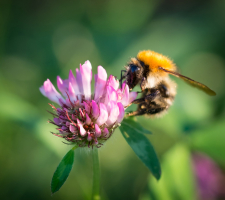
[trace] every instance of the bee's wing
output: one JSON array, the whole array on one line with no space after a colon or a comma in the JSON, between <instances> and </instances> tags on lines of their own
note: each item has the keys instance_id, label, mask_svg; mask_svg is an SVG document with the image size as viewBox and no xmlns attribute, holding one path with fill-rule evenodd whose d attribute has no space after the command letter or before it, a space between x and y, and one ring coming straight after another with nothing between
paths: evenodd
<instances>
[{"instance_id":1,"label":"bee's wing","mask_svg":"<svg viewBox=\"0 0 225 200\"><path fill-rule=\"evenodd\" d=\"M201 90L205 92L206 93L211 96L215 96L216 94L216 93L205 85L196 81L195 81L192 79L180 74L176 72L170 71L161 67L160 69L170 74L182 79L189 84L194 87L196 87Z\"/></svg>"}]
</instances>

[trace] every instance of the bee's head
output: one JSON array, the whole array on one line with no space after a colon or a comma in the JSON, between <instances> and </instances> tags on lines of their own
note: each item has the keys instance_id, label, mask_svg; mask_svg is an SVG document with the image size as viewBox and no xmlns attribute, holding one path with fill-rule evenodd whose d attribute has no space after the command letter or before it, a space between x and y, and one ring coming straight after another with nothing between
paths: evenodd
<instances>
[{"instance_id":1,"label":"bee's head","mask_svg":"<svg viewBox=\"0 0 225 200\"><path fill-rule=\"evenodd\" d=\"M142 63L139 62L141 61L136 60L136 62L132 62L128 64L127 69L127 74L126 81L131 91L138 83L140 83L143 77L143 73L144 69Z\"/></svg>"}]
</instances>

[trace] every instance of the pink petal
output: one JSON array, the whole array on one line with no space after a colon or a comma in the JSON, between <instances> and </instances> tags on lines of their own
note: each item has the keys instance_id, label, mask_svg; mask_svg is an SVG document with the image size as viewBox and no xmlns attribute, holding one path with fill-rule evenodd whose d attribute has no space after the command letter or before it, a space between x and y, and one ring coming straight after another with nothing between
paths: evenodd
<instances>
[{"instance_id":1,"label":"pink petal","mask_svg":"<svg viewBox=\"0 0 225 200\"><path fill-rule=\"evenodd\" d=\"M85 110L89 115L90 113L90 107L84 100L83 104L85 108Z\"/></svg>"},{"instance_id":2,"label":"pink petal","mask_svg":"<svg viewBox=\"0 0 225 200\"><path fill-rule=\"evenodd\" d=\"M64 132L65 131L68 129L66 126L62 126L61 128Z\"/></svg>"},{"instance_id":3,"label":"pink petal","mask_svg":"<svg viewBox=\"0 0 225 200\"><path fill-rule=\"evenodd\" d=\"M95 137L94 142L96 146L98 143L98 141Z\"/></svg>"},{"instance_id":4,"label":"pink petal","mask_svg":"<svg viewBox=\"0 0 225 200\"><path fill-rule=\"evenodd\" d=\"M60 105L60 98L61 100L61 101L65 102L65 101L62 96L58 93L53 85L49 79L47 79L44 83L44 84L40 89L41 93L49 99L54 102L55 102Z\"/></svg>"},{"instance_id":5,"label":"pink petal","mask_svg":"<svg viewBox=\"0 0 225 200\"><path fill-rule=\"evenodd\" d=\"M121 102L122 103L124 107L128 105L129 103L129 88L127 84L125 87L124 93L123 91L123 96Z\"/></svg>"},{"instance_id":6,"label":"pink petal","mask_svg":"<svg viewBox=\"0 0 225 200\"><path fill-rule=\"evenodd\" d=\"M86 131L83 127L83 126L78 127L80 128L80 135L83 137L87 135L87 132Z\"/></svg>"},{"instance_id":7,"label":"pink petal","mask_svg":"<svg viewBox=\"0 0 225 200\"><path fill-rule=\"evenodd\" d=\"M41 86L39 89L42 94L42 95L46 97L46 92L45 94L44 86Z\"/></svg>"},{"instance_id":8,"label":"pink petal","mask_svg":"<svg viewBox=\"0 0 225 200\"><path fill-rule=\"evenodd\" d=\"M106 107L103 103L100 103L99 106L100 110L100 114L96 122L99 126L100 126L106 122L108 118L108 113Z\"/></svg>"},{"instance_id":9,"label":"pink petal","mask_svg":"<svg viewBox=\"0 0 225 200\"><path fill-rule=\"evenodd\" d=\"M71 82L69 82L68 94L71 102L73 103L77 101L77 98L73 87L72 86Z\"/></svg>"},{"instance_id":10,"label":"pink petal","mask_svg":"<svg viewBox=\"0 0 225 200\"><path fill-rule=\"evenodd\" d=\"M96 137L100 137L101 135L101 130L97 124L95 124L95 135Z\"/></svg>"},{"instance_id":11,"label":"pink petal","mask_svg":"<svg viewBox=\"0 0 225 200\"><path fill-rule=\"evenodd\" d=\"M91 123L91 120L87 113L86 114L86 122L84 122L88 125L92 124Z\"/></svg>"},{"instance_id":12,"label":"pink petal","mask_svg":"<svg viewBox=\"0 0 225 200\"><path fill-rule=\"evenodd\" d=\"M125 80L122 84L121 92L122 91L123 92L125 88L126 84L126 82Z\"/></svg>"},{"instance_id":13,"label":"pink petal","mask_svg":"<svg viewBox=\"0 0 225 200\"><path fill-rule=\"evenodd\" d=\"M92 114L95 119L97 119L99 115L99 108L95 101L93 99L92 101Z\"/></svg>"},{"instance_id":14,"label":"pink petal","mask_svg":"<svg viewBox=\"0 0 225 200\"><path fill-rule=\"evenodd\" d=\"M90 132L88 132L87 140L89 141L93 140L92 139Z\"/></svg>"},{"instance_id":15,"label":"pink petal","mask_svg":"<svg viewBox=\"0 0 225 200\"><path fill-rule=\"evenodd\" d=\"M68 79L70 83L71 83L73 88L75 92L75 94L79 94L80 92L79 93L79 88L77 83L76 78L75 78L73 73L71 69L69 73L69 78Z\"/></svg>"},{"instance_id":16,"label":"pink petal","mask_svg":"<svg viewBox=\"0 0 225 200\"><path fill-rule=\"evenodd\" d=\"M77 118L77 125L79 126L83 126L82 122Z\"/></svg>"},{"instance_id":17,"label":"pink petal","mask_svg":"<svg viewBox=\"0 0 225 200\"><path fill-rule=\"evenodd\" d=\"M128 104L129 104L136 99L136 98L138 94L137 92L131 92L129 93L129 97Z\"/></svg>"},{"instance_id":18,"label":"pink petal","mask_svg":"<svg viewBox=\"0 0 225 200\"><path fill-rule=\"evenodd\" d=\"M117 101L118 100L118 96L116 91L113 87L109 86L107 88L108 98L109 96L109 101Z\"/></svg>"},{"instance_id":19,"label":"pink petal","mask_svg":"<svg viewBox=\"0 0 225 200\"><path fill-rule=\"evenodd\" d=\"M70 126L70 122L68 120L66 123L66 126Z\"/></svg>"},{"instance_id":20,"label":"pink petal","mask_svg":"<svg viewBox=\"0 0 225 200\"><path fill-rule=\"evenodd\" d=\"M60 125L61 124L61 120L59 118L55 118L52 120L56 123L54 124Z\"/></svg>"},{"instance_id":21,"label":"pink petal","mask_svg":"<svg viewBox=\"0 0 225 200\"><path fill-rule=\"evenodd\" d=\"M59 105L62 106L63 106L64 104L69 105L71 104L68 102L66 102L66 100L62 98L59 98Z\"/></svg>"},{"instance_id":22,"label":"pink petal","mask_svg":"<svg viewBox=\"0 0 225 200\"><path fill-rule=\"evenodd\" d=\"M119 81L115 79L115 77L111 75L110 74L108 81L107 80L107 85L112 86L116 91L118 89L119 85Z\"/></svg>"},{"instance_id":23,"label":"pink petal","mask_svg":"<svg viewBox=\"0 0 225 200\"><path fill-rule=\"evenodd\" d=\"M110 102L111 106L110 114L107 120L106 124L109 126L115 123L119 115L119 109L116 102L114 101L112 101Z\"/></svg>"},{"instance_id":24,"label":"pink petal","mask_svg":"<svg viewBox=\"0 0 225 200\"><path fill-rule=\"evenodd\" d=\"M108 137L109 133L108 129L106 128L104 128L103 132L103 136L106 137Z\"/></svg>"},{"instance_id":25,"label":"pink petal","mask_svg":"<svg viewBox=\"0 0 225 200\"><path fill-rule=\"evenodd\" d=\"M122 100L123 94L121 90L122 89L118 89L117 91L118 99L119 102Z\"/></svg>"},{"instance_id":26,"label":"pink petal","mask_svg":"<svg viewBox=\"0 0 225 200\"><path fill-rule=\"evenodd\" d=\"M84 64L90 69L92 69L92 66L89 60L87 60L87 62L86 60Z\"/></svg>"},{"instance_id":27,"label":"pink petal","mask_svg":"<svg viewBox=\"0 0 225 200\"><path fill-rule=\"evenodd\" d=\"M72 106L70 100L68 99L67 98L64 104L63 101L60 105L66 104L67 106L71 107Z\"/></svg>"},{"instance_id":28,"label":"pink petal","mask_svg":"<svg viewBox=\"0 0 225 200\"><path fill-rule=\"evenodd\" d=\"M80 134L83 138L86 134L87 136L87 133L85 129L84 129L82 124L79 119L77 119L77 123L79 127L80 130Z\"/></svg>"},{"instance_id":29,"label":"pink petal","mask_svg":"<svg viewBox=\"0 0 225 200\"><path fill-rule=\"evenodd\" d=\"M119 114L117 119L117 123L121 123L122 119L123 120L125 112L124 107L121 102L119 102L117 103L119 110Z\"/></svg>"},{"instance_id":30,"label":"pink petal","mask_svg":"<svg viewBox=\"0 0 225 200\"><path fill-rule=\"evenodd\" d=\"M66 93L68 85L66 85L60 77L61 76L57 76L57 84L58 88L62 94L66 97L67 97L67 94Z\"/></svg>"},{"instance_id":31,"label":"pink petal","mask_svg":"<svg viewBox=\"0 0 225 200\"><path fill-rule=\"evenodd\" d=\"M74 125L70 125L69 128L69 129L73 134L76 130L76 127Z\"/></svg>"},{"instance_id":32,"label":"pink petal","mask_svg":"<svg viewBox=\"0 0 225 200\"><path fill-rule=\"evenodd\" d=\"M76 79L79 90L79 93L82 94L83 94L83 88L82 77L80 72L79 69L76 69ZM82 66L80 63L80 68Z\"/></svg>"},{"instance_id":33,"label":"pink petal","mask_svg":"<svg viewBox=\"0 0 225 200\"><path fill-rule=\"evenodd\" d=\"M103 94L107 79L107 74L105 70L102 66L98 66L98 70L97 79L95 86L95 95L94 100L98 100Z\"/></svg>"},{"instance_id":34,"label":"pink petal","mask_svg":"<svg viewBox=\"0 0 225 200\"><path fill-rule=\"evenodd\" d=\"M57 107L57 111L58 115L60 115L62 111L62 109L58 108Z\"/></svg>"},{"instance_id":35,"label":"pink petal","mask_svg":"<svg viewBox=\"0 0 225 200\"><path fill-rule=\"evenodd\" d=\"M80 71L82 79L83 91L85 96L85 100L86 99L90 100L91 98L91 86L92 74L92 70L91 63L88 61L87 61L81 66L80 67Z\"/></svg>"},{"instance_id":36,"label":"pink petal","mask_svg":"<svg viewBox=\"0 0 225 200\"><path fill-rule=\"evenodd\" d=\"M105 99L105 103L106 105L111 101L116 101L117 103L118 97L117 91L112 87L111 86L107 86L106 91L107 89L107 94Z\"/></svg>"},{"instance_id":37,"label":"pink petal","mask_svg":"<svg viewBox=\"0 0 225 200\"><path fill-rule=\"evenodd\" d=\"M96 89L96 85L98 77L96 73L94 76L95 85L94 86Z\"/></svg>"}]
</instances>

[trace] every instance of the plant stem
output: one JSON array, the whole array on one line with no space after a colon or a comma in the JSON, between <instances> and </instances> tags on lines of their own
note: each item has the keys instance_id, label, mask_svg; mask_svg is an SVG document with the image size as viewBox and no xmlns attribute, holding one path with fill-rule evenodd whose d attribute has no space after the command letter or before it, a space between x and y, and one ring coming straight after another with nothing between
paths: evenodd
<instances>
[{"instance_id":1,"label":"plant stem","mask_svg":"<svg viewBox=\"0 0 225 200\"><path fill-rule=\"evenodd\" d=\"M100 170L99 163L98 152L98 148L94 147L92 151L93 165L93 187L92 196L92 200L100 200L100 194L99 196L100 188Z\"/></svg>"}]
</instances>

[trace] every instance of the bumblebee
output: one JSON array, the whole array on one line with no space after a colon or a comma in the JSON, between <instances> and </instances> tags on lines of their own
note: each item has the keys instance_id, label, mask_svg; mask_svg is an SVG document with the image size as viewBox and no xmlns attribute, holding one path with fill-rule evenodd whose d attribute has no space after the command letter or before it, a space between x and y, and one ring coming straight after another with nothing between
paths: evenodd
<instances>
[{"instance_id":1,"label":"bumblebee","mask_svg":"<svg viewBox=\"0 0 225 200\"><path fill-rule=\"evenodd\" d=\"M133 101L134 104L138 104L138 109L135 111L128 114L130 116L134 116L146 114L150 116L158 116L164 113L172 104L176 95L176 90L177 84L169 78L169 74L177 77L182 79L192 86L196 87L211 96L217 95L216 93L205 85L183 75L177 72L177 68L175 64L170 59L163 55L150 50L145 50L138 53L136 58L131 58L131 59L127 66L125 66L126 70L121 70L121 83L124 78L131 91L136 85L140 84L141 91L142 97Z\"/></svg>"}]
</instances>

